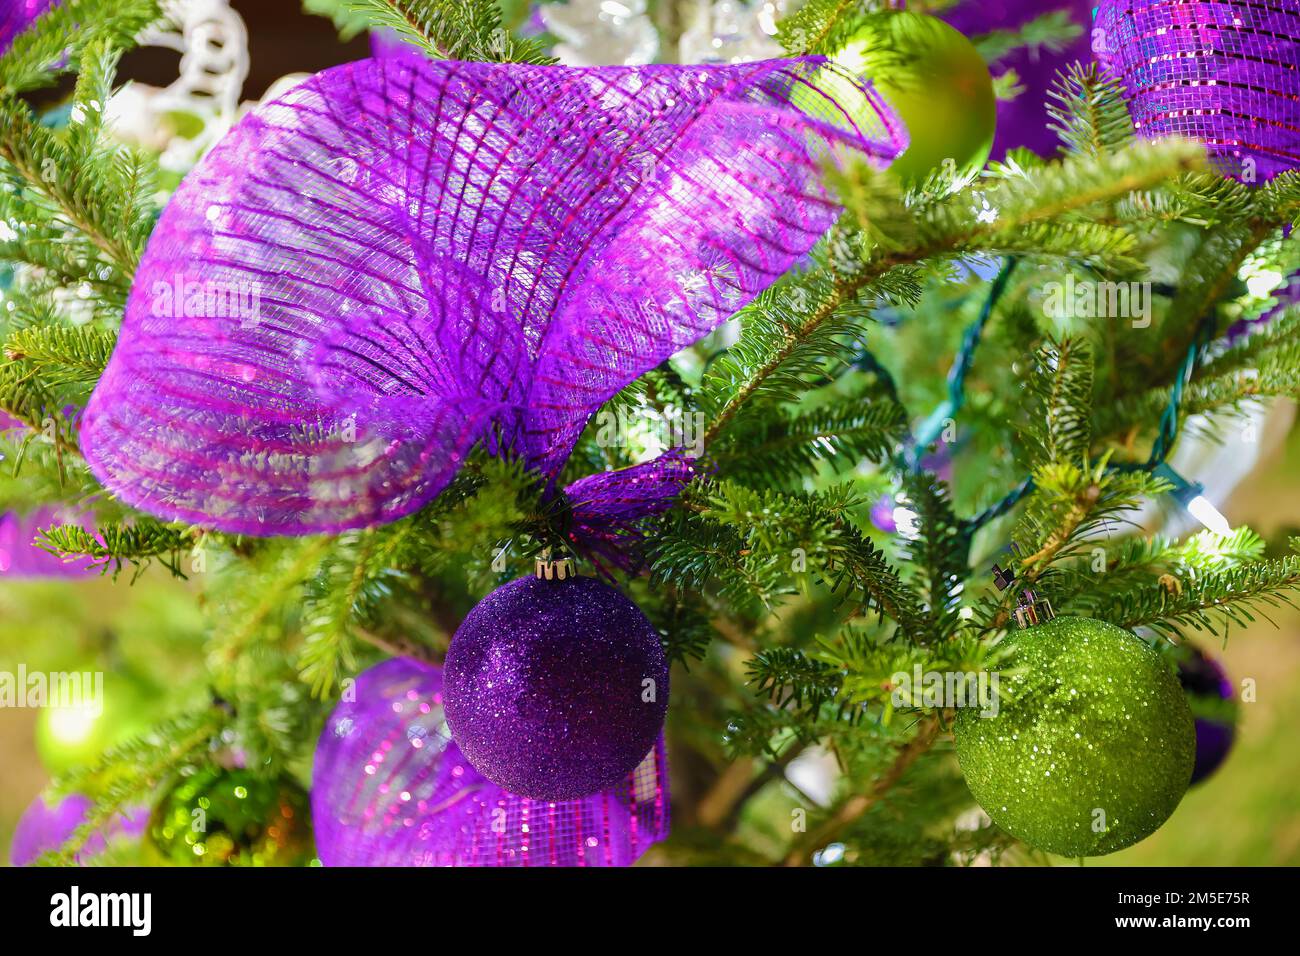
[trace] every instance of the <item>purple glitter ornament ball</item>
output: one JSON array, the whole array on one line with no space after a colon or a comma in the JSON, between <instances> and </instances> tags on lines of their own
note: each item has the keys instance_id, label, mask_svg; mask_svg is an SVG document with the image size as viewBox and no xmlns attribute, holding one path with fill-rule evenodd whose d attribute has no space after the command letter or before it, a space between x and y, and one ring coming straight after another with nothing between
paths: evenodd
<instances>
[{"instance_id":1,"label":"purple glitter ornament ball","mask_svg":"<svg viewBox=\"0 0 1300 956\"><path fill-rule=\"evenodd\" d=\"M80 444L94 473L116 496L155 515L252 536L332 532L395 520L426 504L448 483L475 442L513 450L553 483L591 414L628 383L720 325L808 253L841 212L822 175L827 161L860 160L885 167L907 143L904 129L866 81L845 75L834 100L809 83L830 66L820 57L723 66L563 67L430 60L400 45L375 58L325 70L243 118L184 180L159 220L137 270L117 346L81 421Z\"/></svg>"},{"instance_id":2,"label":"purple glitter ornament ball","mask_svg":"<svg viewBox=\"0 0 1300 956\"><path fill-rule=\"evenodd\" d=\"M1179 650L1177 658L1177 674L1193 713L1196 736L1195 759L1190 784L1199 783L1215 772L1227 758L1235 741L1238 713L1234 687L1222 665L1197 647L1186 643Z\"/></svg>"},{"instance_id":3,"label":"purple glitter ornament ball","mask_svg":"<svg viewBox=\"0 0 1300 956\"><path fill-rule=\"evenodd\" d=\"M453 738L476 770L508 791L540 800L575 799L610 787L636 767L661 731L667 707L669 673L658 633L638 608L615 588L593 578L571 577L562 581L530 577L518 579L493 591L470 612L452 639L446 659L446 710Z\"/></svg>"},{"instance_id":4,"label":"purple glitter ornament ball","mask_svg":"<svg viewBox=\"0 0 1300 956\"><path fill-rule=\"evenodd\" d=\"M477 773L451 739L443 711L443 676L439 668L405 659L389 659L359 676L351 694L330 714L316 750L311 794L314 831L320 860L327 866L627 866L668 833L668 784L662 736L633 772L603 792L573 801L535 801L506 792Z\"/></svg>"},{"instance_id":5,"label":"purple glitter ornament ball","mask_svg":"<svg viewBox=\"0 0 1300 956\"><path fill-rule=\"evenodd\" d=\"M1061 50L1021 48L993 65L995 75L1014 68L1023 91L1012 100L999 100L997 124L991 159L1001 161L1010 149L1025 147L1043 155L1055 154L1061 144L1054 131L1049 128L1048 93L1058 73L1064 71L1071 62L1091 59L1091 31L1094 0L966 0L940 15L945 21L972 38L996 30L1013 30L1054 9L1063 11L1080 29L1080 35Z\"/></svg>"},{"instance_id":6,"label":"purple glitter ornament ball","mask_svg":"<svg viewBox=\"0 0 1300 956\"><path fill-rule=\"evenodd\" d=\"M1119 78L1127 90L1135 129L1146 138L1181 135L1202 141L1225 173L1248 182L1263 181L1300 164L1300 125L1297 121L1297 105L1300 101L1300 5L1291 0L1101 0L1094 30L1094 49L1100 62Z\"/></svg>"},{"instance_id":7,"label":"purple glitter ornament ball","mask_svg":"<svg viewBox=\"0 0 1300 956\"><path fill-rule=\"evenodd\" d=\"M39 796L25 811L15 827L10 849L11 864L16 867L32 865L40 856L63 845L84 821L86 814L93 804L89 798L80 794L71 794L52 806ZM114 818L105 831L92 834L76 857L79 863L102 852L107 846L108 841L120 836L137 837L143 832L148 820L148 810L136 809Z\"/></svg>"}]
</instances>

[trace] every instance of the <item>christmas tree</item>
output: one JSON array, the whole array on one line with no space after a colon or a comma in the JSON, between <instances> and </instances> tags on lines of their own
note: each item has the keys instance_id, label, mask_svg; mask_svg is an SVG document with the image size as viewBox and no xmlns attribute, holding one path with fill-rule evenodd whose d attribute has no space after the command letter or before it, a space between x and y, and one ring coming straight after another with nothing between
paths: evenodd
<instances>
[{"instance_id":1,"label":"christmas tree","mask_svg":"<svg viewBox=\"0 0 1300 956\"><path fill-rule=\"evenodd\" d=\"M1231 699L1197 646L1289 601L1300 583L1295 547L1226 524L1192 467L1219 443L1236 447L1300 389L1300 311L1287 278L1300 271L1300 156L1293 105L1232 101L1232 84L1199 84L1145 44L1210 44L1197 67L1285 92L1300 68L1300 14L1261 3L1195 4L1176 30L1141 3L1078 6L859 3L627 4L614 15L575 0L533 21L525 4L469 0L308 0L348 37L371 30L375 56L287 84L249 113L153 104L161 141L127 141L120 112L122 56L164 30L191 37L186 3L151 0L62 0L0 28L0 577L71 575L103 605L82 621L45 585L13 590L13 606L36 622L6 655L30 671L108 672L84 719L40 728L56 779L14 837L14 859L225 865L619 864L956 865L1103 855L1146 838L1218 761L1208 727L1232 732Z\"/></svg>"}]
</instances>

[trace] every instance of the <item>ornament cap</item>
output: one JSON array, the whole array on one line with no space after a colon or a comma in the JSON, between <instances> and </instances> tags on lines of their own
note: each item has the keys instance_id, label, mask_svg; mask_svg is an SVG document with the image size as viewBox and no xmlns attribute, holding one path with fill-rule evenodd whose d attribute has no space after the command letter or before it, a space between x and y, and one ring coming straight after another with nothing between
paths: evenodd
<instances>
[{"instance_id":1,"label":"ornament cap","mask_svg":"<svg viewBox=\"0 0 1300 956\"><path fill-rule=\"evenodd\" d=\"M1055 618L1055 613L1048 599L1039 597L1032 588L1024 588L1019 593L1013 613L1018 626L1022 629L1045 623ZM995 563L992 570L995 585L999 591L1004 591L1013 586L1016 580L1016 574L1013 566L1003 568ZM1011 549L1019 556L1019 551L1014 544Z\"/></svg>"},{"instance_id":2,"label":"ornament cap","mask_svg":"<svg viewBox=\"0 0 1300 956\"><path fill-rule=\"evenodd\" d=\"M1045 598L1040 599L1032 589L1024 589L1021 593L1014 611L1015 618L1018 626L1022 629L1048 622L1056 617L1049 600Z\"/></svg>"},{"instance_id":3,"label":"ornament cap","mask_svg":"<svg viewBox=\"0 0 1300 956\"><path fill-rule=\"evenodd\" d=\"M565 555L552 559L552 548L545 548L535 560L535 575L538 579L553 580L563 580L567 578L576 576L576 566L572 557Z\"/></svg>"}]
</instances>

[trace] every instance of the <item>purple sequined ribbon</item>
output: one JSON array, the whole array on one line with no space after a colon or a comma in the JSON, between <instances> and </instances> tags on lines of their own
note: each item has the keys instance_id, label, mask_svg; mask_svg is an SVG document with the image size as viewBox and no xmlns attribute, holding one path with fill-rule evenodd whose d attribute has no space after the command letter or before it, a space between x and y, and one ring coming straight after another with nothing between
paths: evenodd
<instances>
[{"instance_id":1,"label":"purple sequined ribbon","mask_svg":"<svg viewBox=\"0 0 1300 956\"><path fill-rule=\"evenodd\" d=\"M884 166L906 146L905 132L867 83L850 82L835 102L813 83L818 71L837 69L818 58L735 65L570 68L430 61L399 49L388 55L326 70L244 118L184 181L160 219L136 275L118 345L87 409L79 437L93 471L116 495L147 512L231 532L262 535L330 532L394 520L419 508L444 488L474 443L513 451L553 482L591 414L626 384L719 325L807 253L840 212L823 185L823 162L854 157ZM586 514L600 516L617 497L602 478Z\"/></svg>"},{"instance_id":2,"label":"purple sequined ribbon","mask_svg":"<svg viewBox=\"0 0 1300 956\"><path fill-rule=\"evenodd\" d=\"M663 738L621 786L577 800L551 802L530 800L508 793L477 774L451 739L442 708L442 672L433 666L397 657L372 667L358 677L352 692L329 716L315 753L311 793L313 824L319 857L326 866L627 866L668 833L669 794Z\"/></svg>"},{"instance_id":3,"label":"purple sequined ribbon","mask_svg":"<svg viewBox=\"0 0 1300 956\"><path fill-rule=\"evenodd\" d=\"M0 580L75 577L96 573L90 557L78 557L66 560L38 546L35 542L40 533L52 527L73 524L90 529L89 519L48 507L24 515L14 512L0 513Z\"/></svg>"},{"instance_id":4,"label":"purple sequined ribbon","mask_svg":"<svg viewBox=\"0 0 1300 956\"><path fill-rule=\"evenodd\" d=\"M1292 0L1102 0L1094 29L1094 48L1101 63L1122 81L1128 93L1135 129L1147 138L1182 135L1204 142L1226 174L1248 181L1265 181L1300 164L1300 4Z\"/></svg>"},{"instance_id":5,"label":"purple sequined ribbon","mask_svg":"<svg viewBox=\"0 0 1300 956\"><path fill-rule=\"evenodd\" d=\"M53 804L47 802L43 796L38 796L22 815L15 828L10 849L10 863L15 867L33 865L44 853L59 849L84 822L93 802L86 796L74 793ZM116 816L102 829L91 835L77 856L77 862L81 863L102 852L112 840L119 837L134 838L143 833L148 821L148 809L134 808Z\"/></svg>"}]
</instances>

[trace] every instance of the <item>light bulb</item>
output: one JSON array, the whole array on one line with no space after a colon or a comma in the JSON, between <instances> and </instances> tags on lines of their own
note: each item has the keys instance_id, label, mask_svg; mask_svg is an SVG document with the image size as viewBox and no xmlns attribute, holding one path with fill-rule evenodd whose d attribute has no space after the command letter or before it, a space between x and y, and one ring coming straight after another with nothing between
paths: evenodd
<instances>
[{"instance_id":1,"label":"light bulb","mask_svg":"<svg viewBox=\"0 0 1300 956\"><path fill-rule=\"evenodd\" d=\"M78 745L90 739L100 714L92 707L56 707L51 710L49 725L51 736L61 744L72 746Z\"/></svg>"},{"instance_id":2,"label":"light bulb","mask_svg":"<svg viewBox=\"0 0 1300 956\"><path fill-rule=\"evenodd\" d=\"M1221 537L1226 537L1232 534L1231 526L1223 514L1203 495L1197 495L1186 504L1187 510L1211 532Z\"/></svg>"}]
</instances>

